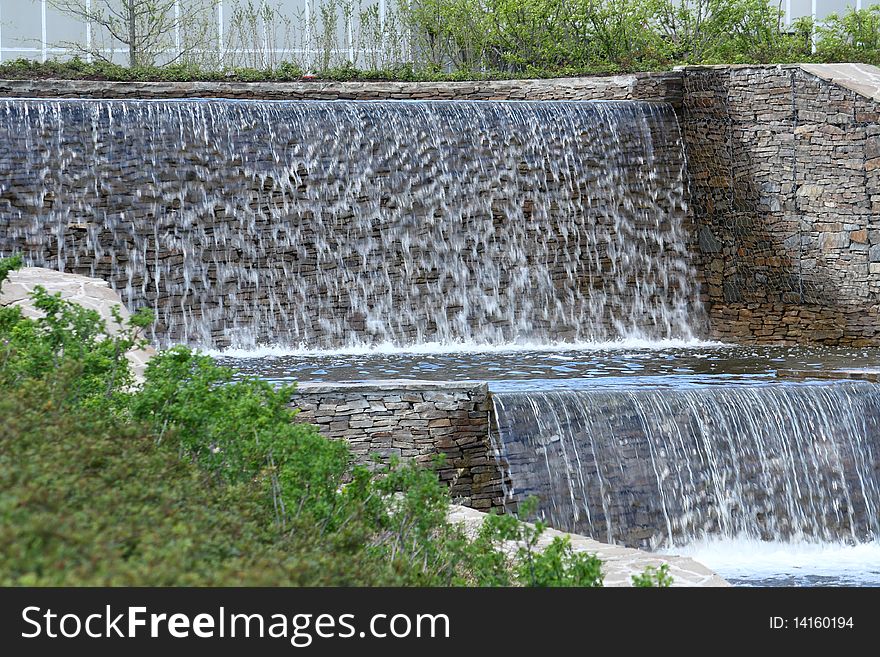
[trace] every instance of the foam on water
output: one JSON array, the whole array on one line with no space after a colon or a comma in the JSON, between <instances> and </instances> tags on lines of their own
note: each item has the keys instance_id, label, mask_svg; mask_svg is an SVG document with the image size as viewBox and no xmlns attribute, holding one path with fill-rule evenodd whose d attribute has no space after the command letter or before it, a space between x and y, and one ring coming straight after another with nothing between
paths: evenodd
<instances>
[{"instance_id":1,"label":"foam on water","mask_svg":"<svg viewBox=\"0 0 880 657\"><path fill-rule=\"evenodd\" d=\"M862 543L824 542L820 543L800 542L763 541L744 537L706 539L676 548L671 552L693 558L711 568L727 579L739 584L750 585L829 585L880 586L880 543L873 541Z\"/></svg>"},{"instance_id":2,"label":"foam on water","mask_svg":"<svg viewBox=\"0 0 880 657\"><path fill-rule=\"evenodd\" d=\"M660 352L675 349L735 347L714 341L694 339L662 339L627 338L615 340L590 342L552 342L548 343L528 342L506 343L442 342L431 342L402 346L388 342L372 345L354 345L332 349L314 349L303 344L292 346L278 344L249 347L229 347L221 349L209 349L204 352L215 357L234 359L257 359L287 357L375 356L390 355L498 354L532 352L554 353L567 352L591 352L604 351L617 352L629 350L636 351L655 351Z\"/></svg>"}]
</instances>

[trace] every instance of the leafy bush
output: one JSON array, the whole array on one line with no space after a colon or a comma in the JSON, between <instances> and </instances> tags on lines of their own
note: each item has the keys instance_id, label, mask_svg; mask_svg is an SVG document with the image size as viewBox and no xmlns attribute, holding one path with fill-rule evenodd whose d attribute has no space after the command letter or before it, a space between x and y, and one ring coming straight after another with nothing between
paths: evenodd
<instances>
[{"instance_id":1,"label":"leafy bush","mask_svg":"<svg viewBox=\"0 0 880 657\"><path fill-rule=\"evenodd\" d=\"M538 550L538 542L547 526L539 520L530 525L521 522L509 515L497 515L493 513L487 517L470 548L471 554L470 564L472 581L483 586L509 586L514 584L543 587L602 587L604 578L601 569L602 563L595 555L579 552L573 552L569 537L556 537L542 550ZM537 499L531 498L520 505L519 513L522 517L532 515ZM505 543L513 548L509 557L505 550Z\"/></svg>"},{"instance_id":2,"label":"leafy bush","mask_svg":"<svg viewBox=\"0 0 880 657\"><path fill-rule=\"evenodd\" d=\"M330 562L315 550L267 530L263 498L247 486L221 486L189 462L179 459L172 451L157 449L154 438L134 425L110 420L82 408L69 408L63 385L76 382L77 369L68 367L49 379L34 381L0 395L0 509L0 585L301 585L319 583L341 584L370 582L371 569L355 572L356 565L339 573L340 561Z\"/></svg>"},{"instance_id":3,"label":"leafy bush","mask_svg":"<svg viewBox=\"0 0 880 657\"><path fill-rule=\"evenodd\" d=\"M876 64L880 63L880 6L875 5L867 9L856 10L851 8L842 16L835 13L829 15L817 29L818 40L817 53L821 59L832 61L850 61Z\"/></svg>"},{"instance_id":4,"label":"leafy bush","mask_svg":"<svg viewBox=\"0 0 880 657\"><path fill-rule=\"evenodd\" d=\"M575 75L666 69L678 64L825 61L879 62L880 5L833 15L816 27L808 17L785 26L778 0L428 0L387 2L384 21L373 4L359 0L320 0L309 16L289 14L280 6L241 0L234 5L228 48L244 48L244 54L188 56L171 65L126 67L99 60L89 63L77 58L62 62L18 60L0 64L0 78L64 78L133 81L297 81L308 70L327 80L454 80Z\"/></svg>"},{"instance_id":5,"label":"leafy bush","mask_svg":"<svg viewBox=\"0 0 880 657\"><path fill-rule=\"evenodd\" d=\"M632 581L634 587L667 587L671 586L673 579L669 572L669 568L668 564L663 564L658 567L648 566L642 574L633 576Z\"/></svg>"},{"instance_id":6,"label":"leafy bush","mask_svg":"<svg viewBox=\"0 0 880 657\"><path fill-rule=\"evenodd\" d=\"M783 23L779 4L771 0L426 0L416 6L408 16L420 50L432 65L468 71L506 70L511 72L625 70L646 70L687 63L792 61L811 58L810 25L800 22L792 33Z\"/></svg>"},{"instance_id":7,"label":"leafy bush","mask_svg":"<svg viewBox=\"0 0 880 657\"><path fill-rule=\"evenodd\" d=\"M52 585L311 584L601 586L600 562L593 556L574 554L567 542L555 540L542 554L535 549L544 525L527 526L510 516L489 518L473 542L447 520L449 498L432 470L394 463L375 472L352 466L347 444L323 438L312 425L294 422L296 411L288 407L291 388L276 388L255 378L235 379L233 371L183 347L172 348L151 359L141 388L133 389L125 351L137 342L137 331L150 317L137 312L128 331L111 336L99 315L39 289L32 295L43 316L35 320L23 317L17 308L0 308L0 416L6 418L0 432L0 583ZM0 260L0 284L20 261ZM505 541L520 542L513 560L502 551Z\"/></svg>"},{"instance_id":8,"label":"leafy bush","mask_svg":"<svg viewBox=\"0 0 880 657\"><path fill-rule=\"evenodd\" d=\"M65 382L68 401L72 403L102 403L129 387L133 381L125 355L128 350L139 345L138 330L152 323L152 316L147 310L136 313L130 320L130 329L117 335L110 335L98 312L62 300L60 294L52 295L38 285L32 296L34 307L43 313L37 320L25 320L17 307L0 307L0 388L13 388L21 386L29 379L45 379L58 370L75 363L78 369L77 380ZM22 263L20 257L0 259L0 290L9 272L20 267ZM121 323L120 316L114 318Z\"/></svg>"}]
</instances>

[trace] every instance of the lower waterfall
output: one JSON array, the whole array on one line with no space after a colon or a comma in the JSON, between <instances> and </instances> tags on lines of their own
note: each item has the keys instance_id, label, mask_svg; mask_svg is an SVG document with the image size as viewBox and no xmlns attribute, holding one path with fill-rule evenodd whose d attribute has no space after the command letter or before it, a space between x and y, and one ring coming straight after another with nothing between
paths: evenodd
<instances>
[{"instance_id":1,"label":"lower waterfall","mask_svg":"<svg viewBox=\"0 0 880 657\"><path fill-rule=\"evenodd\" d=\"M601 540L651 548L669 547L713 537L758 539L862 542L880 537L880 385L846 382L827 384L775 384L752 386L707 386L684 389L652 389L494 393L495 427L493 439L499 457L506 463L509 485L505 494L510 504L534 495L539 499L538 515L555 528L589 534Z\"/></svg>"}]
</instances>

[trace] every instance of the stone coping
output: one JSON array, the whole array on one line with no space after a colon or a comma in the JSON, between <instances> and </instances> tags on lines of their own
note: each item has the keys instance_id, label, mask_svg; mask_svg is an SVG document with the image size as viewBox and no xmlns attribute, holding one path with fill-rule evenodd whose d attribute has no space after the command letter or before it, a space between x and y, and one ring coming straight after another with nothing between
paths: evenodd
<instances>
[{"instance_id":1,"label":"stone coping","mask_svg":"<svg viewBox=\"0 0 880 657\"><path fill-rule=\"evenodd\" d=\"M751 64L748 63L744 64L693 64L674 66L673 71L680 71L723 70L771 69L798 69L803 67L807 64L791 63L763 64L753 63Z\"/></svg>"},{"instance_id":2,"label":"stone coping","mask_svg":"<svg viewBox=\"0 0 880 657\"><path fill-rule=\"evenodd\" d=\"M430 82L365 81L233 82L132 82L54 79L24 80L0 80L0 97L37 98L101 98L106 99L169 98L226 98L280 100L312 99L317 100L350 99L433 99L542 100L588 97L618 99L669 100L669 89L662 91L662 85L677 82L683 72L705 70L798 69L851 90L873 100L880 100L880 69L871 65L855 63L818 64L808 63L785 64L730 64L677 66L671 71L612 75L538 79Z\"/></svg>"},{"instance_id":3,"label":"stone coping","mask_svg":"<svg viewBox=\"0 0 880 657\"><path fill-rule=\"evenodd\" d=\"M431 82L361 81L233 82L132 82L50 79L28 80L0 80L0 97L137 99L142 98L230 98L275 100L292 99L391 99L410 98L516 100L584 99L588 98L668 100L680 87L680 72L653 72L616 75L537 79Z\"/></svg>"},{"instance_id":4,"label":"stone coping","mask_svg":"<svg viewBox=\"0 0 880 657\"><path fill-rule=\"evenodd\" d=\"M324 394L336 392L382 392L403 390L412 391L428 390L461 391L477 390L481 392L488 392L488 383L484 381L444 381L405 379L384 379L378 380L351 382L306 382L297 384L296 393L315 394Z\"/></svg>"},{"instance_id":5,"label":"stone coping","mask_svg":"<svg viewBox=\"0 0 880 657\"><path fill-rule=\"evenodd\" d=\"M594 554L603 561L603 573L605 577L605 587L632 587L632 575L642 574L649 565L656 568L664 564L669 564L669 573L673 579L672 586L683 587L730 587L729 583L712 570L690 558L674 555L662 555L600 542L584 536L562 532L548 527L539 539L537 546L538 550L543 550L557 537L566 537L570 539L573 551ZM451 522L463 524L466 534L474 536L488 514L470 508L458 505L451 505L448 518ZM503 547L509 553L513 553L517 546L511 543Z\"/></svg>"},{"instance_id":6,"label":"stone coping","mask_svg":"<svg viewBox=\"0 0 880 657\"><path fill-rule=\"evenodd\" d=\"M880 69L872 65L851 63L841 64L804 64L800 67L805 71L823 80L833 83L876 101L880 101Z\"/></svg>"}]
</instances>

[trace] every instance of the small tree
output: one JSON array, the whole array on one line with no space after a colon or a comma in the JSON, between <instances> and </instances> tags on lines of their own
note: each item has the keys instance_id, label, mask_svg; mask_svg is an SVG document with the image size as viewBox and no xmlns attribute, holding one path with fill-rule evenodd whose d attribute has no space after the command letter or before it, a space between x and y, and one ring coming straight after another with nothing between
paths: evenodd
<instances>
[{"instance_id":1,"label":"small tree","mask_svg":"<svg viewBox=\"0 0 880 657\"><path fill-rule=\"evenodd\" d=\"M217 0L50 0L50 4L60 11L97 27L98 38L85 45L76 42L64 44L80 52L105 61L110 61L103 46L103 38L109 36L111 40L122 44L127 49L129 67L155 65L162 54L172 53L163 63L172 63L209 44L211 31L211 17Z\"/></svg>"}]
</instances>

